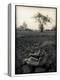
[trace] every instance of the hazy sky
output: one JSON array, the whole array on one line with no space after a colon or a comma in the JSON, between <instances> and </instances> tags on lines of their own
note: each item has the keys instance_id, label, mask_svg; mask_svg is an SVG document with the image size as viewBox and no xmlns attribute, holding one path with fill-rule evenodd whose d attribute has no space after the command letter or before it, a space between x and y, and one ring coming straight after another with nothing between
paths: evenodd
<instances>
[{"instance_id":1,"label":"hazy sky","mask_svg":"<svg viewBox=\"0 0 60 80\"><path fill-rule=\"evenodd\" d=\"M34 30L38 30L38 22L36 22L36 20L32 17L35 15L39 12L44 15L46 16L47 14L51 19L52 23L49 23L43 27L46 29L50 29L54 26L56 25L56 9L48 8L40 8L32 7L28 7L16 6L16 27L20 27L20 25L22 25L25 21L28 27L29 28Z\"/></svg>"}]
</instances>

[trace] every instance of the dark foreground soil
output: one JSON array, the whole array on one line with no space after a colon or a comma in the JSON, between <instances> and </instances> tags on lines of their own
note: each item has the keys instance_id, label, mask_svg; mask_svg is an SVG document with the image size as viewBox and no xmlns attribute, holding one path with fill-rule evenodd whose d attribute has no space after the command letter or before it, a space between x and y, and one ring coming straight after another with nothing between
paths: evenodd
<instances>
[{"instance_id":1,"label":"dark foreground soil","mask_svg":"<svg viewBox=\"0 0 60 80\"><path fill-rule=\"evenodd\" d=\"M16 35L16 42L15 46L16 44L15 49L16 50L15 57L15 74L23 74L32 73L36 73L51 72L56 72L56 34L55 32L17 32ZM40 45L43 43L45 42L43 41L53 41L55 43L54 47L53 45L49 45L42 48L45 49L47 48L47 54L49 54L48 59L48 60L45 65L41 66L37 66L37 67L26 64L23 64L23 60L28 57L31 52L33 53L38 49L40 49ZM50 65L51 60L52 62Z\"/></svg>"}]
</instances>

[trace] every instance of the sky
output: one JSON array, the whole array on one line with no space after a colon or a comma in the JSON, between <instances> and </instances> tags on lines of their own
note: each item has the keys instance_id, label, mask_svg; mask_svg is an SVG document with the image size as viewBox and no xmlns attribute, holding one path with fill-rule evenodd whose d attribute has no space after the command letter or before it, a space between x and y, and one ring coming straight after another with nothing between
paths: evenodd
<instances>
[{"instance_id":1,"label":"sky","mask_svg":"<svg viewBox=\"0 0 60 80\"><path fill-rule=\"evenodd\" d=\"M26 23L28 28L35 30L38 30L39 29L38 25L39 25L38 21L37 21L32 17L36 15L37 15L38 12L45 16L47 16L47 14L49 18L50 16L51 20L51 23L48 23L45 25L44 26L45 29L49 29L53 28L56 24L56 9L54 8L44 8L38 7L40 8L34 7L30 7L20 6L16 6L16 27L20 27L20 25L21 25L25 22Z\"/></svg>"}]
</instances>

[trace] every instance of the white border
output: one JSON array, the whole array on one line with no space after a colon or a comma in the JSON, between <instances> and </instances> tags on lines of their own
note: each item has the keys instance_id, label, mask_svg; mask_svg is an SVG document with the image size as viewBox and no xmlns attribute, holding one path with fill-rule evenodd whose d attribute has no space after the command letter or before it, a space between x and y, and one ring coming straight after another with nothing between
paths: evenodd
<instances>
[{"instance_id":1,"label":"white border","mask_svg":"<svg viewBox=\"0 0 60 80\"><path fill-rule=\"evenodd\" d=\"M12 26L11 27L11 35L12 33L11 38L11 76L14 76L15 74L15 5L13 5L15 4L11 5L11 9L12 7L11 11L12 9L11 14L12 14L11 19Z\"/></svg>"},{"instance_id":2,"label":"white border","mask_svg":"<svg viewBox=\"0 0 60 80\"><path fill-rule=\"evenodd\" d=\"M11 29L11 34L12 32L11 39L11 66L12 64L11 69L11 75L12 77L15 76L15 77L19 76L17 77L22 76L39 76L37 75L41 76L39 75L43 76L47 76L47 74L52 75L56 75L57 74L58 76L58 62L57 65L57 72L44 73L40 73L28 74L21 74L15 75L15 5L22 5L26 6L24 5L29 6L36 6L40 7L38 6L45 7L56 7L57 9L57 7L53 5L54 6L50 5L51 6L45 5L35 4L31 5L33 4L17 4L13 3L11 6L12 7L12 11L11 15L12 13L11 20L12 24ZM57 55L57 62L58 60L58 53Z\"/></svg>"}]
</instances>

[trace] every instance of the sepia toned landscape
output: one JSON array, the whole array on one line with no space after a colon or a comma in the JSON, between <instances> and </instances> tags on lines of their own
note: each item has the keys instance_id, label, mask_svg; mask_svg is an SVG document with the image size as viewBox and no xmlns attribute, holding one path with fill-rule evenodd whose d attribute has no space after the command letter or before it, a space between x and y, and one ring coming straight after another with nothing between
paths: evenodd
<instances>
[{"instance_id":1,"label":"sepia toned landscape","mask_svg":"<svg viewBox=\"0 0 60 80\"><path fill-rule=\"evenodd\" d=\"M15 74L24 74L39 73L55 72L57 71L57 52L56 54L57 50L56 52L57 47L56 49L57 45L56 46L57 42L56 44L57 40L56 42L57 35L56 37L57 33L57 28L56 13L56 8L37 7L23 6L16 6L16 17L15 15L16 21L16 29L15 33L16 31L15 40Z\"/></svg>"}]
</instances>

